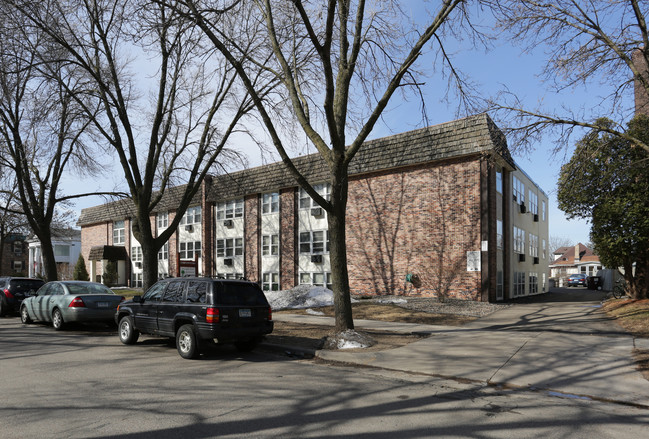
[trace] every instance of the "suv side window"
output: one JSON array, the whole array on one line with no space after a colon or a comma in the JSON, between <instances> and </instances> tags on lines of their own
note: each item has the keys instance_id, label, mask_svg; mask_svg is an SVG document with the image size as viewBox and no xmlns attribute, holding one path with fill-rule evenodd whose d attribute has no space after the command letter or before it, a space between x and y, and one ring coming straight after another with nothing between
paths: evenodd
<instances>
[{"instance_id":1,"label":"suv side window","mask_svg":"<svg viewBox=\"0 0 649 439\"><path fill-rule=\"evenodd\" d=\"M168 282L158 282L151 287L145 294L143 297L144 300L149 301L160 301L165 288Z\"/></svg>"},{"instance_id":2,"label":"suv side window","mask_svg":"<svg viewBox=\"0 0 649 439\"><path fill-rule=\"evenodd\" d=\"M163 300L165 302L176 302L174 303L182 302L183 290L184 285L185 281L171 281L168 285Z\"/></svg>"},{"instance_id":3,"label":"suv side window","mask_svg":"<svg viewBox=\"0 0 649 439\"><path fill-rule=\"evenodd\" d=\"M208 283L200 281L190 281L188 284L186 302L193 303L206 303L207 287Z\"/></svg>"}]
</instances>

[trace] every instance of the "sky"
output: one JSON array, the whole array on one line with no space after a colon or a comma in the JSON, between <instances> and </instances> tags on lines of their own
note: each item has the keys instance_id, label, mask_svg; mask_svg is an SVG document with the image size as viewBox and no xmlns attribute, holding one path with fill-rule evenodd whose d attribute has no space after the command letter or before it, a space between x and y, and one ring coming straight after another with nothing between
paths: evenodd
<instances>
[{"instance_id":1,"label":"sky","mask_svg":"<svg viewBox=\"0 0 649 439\"><path fill-rule=\"evenodd\" d=\"M458 43L453 48L453 57L457 67L467 74L485 96L494 95L505 86L522 98L524 103L532 107L542 100L545 105L551 107L594 107L608 90L598 85L590 85L581 89L567 91L560 94L549 93L538 78L544 62L544 55L541 51L530 54L523 54L521 48L513 46L503 39L497 46L488 51L481 49L467 49L466 43ZM554 145L552 137L548 136L536 144L533 151L525 153L518 151L516 145L508 144L516 162L549 197L550 237L561 238L572 244L589 242L590 225L584 220L570 220L557 208L556 185L561 165L569 159L572 152L571 147L554 157L550 152ZM394 134L421 127L421 112L416 98L405 102L397 92L393 98L384 116L371 134L370 139ZM455 102L443 102L443 80L436 76L430 76L422 90L427 109L428 122L432 125L447 122L457 118ZM105 179L81 179L75 176L67 176L64 181L64 192L69 193L111 189L123 179L119 165L106 164L110 176ZM72 209L78 215L82 208L103 204L105 200L97 196L77 201ZM243 150L247 151L250 167L263 164L256 147L243 144ZM418 61L417 66L420 70L434 71L434 58L429 52Z\"/></svg>"}]
</instances>

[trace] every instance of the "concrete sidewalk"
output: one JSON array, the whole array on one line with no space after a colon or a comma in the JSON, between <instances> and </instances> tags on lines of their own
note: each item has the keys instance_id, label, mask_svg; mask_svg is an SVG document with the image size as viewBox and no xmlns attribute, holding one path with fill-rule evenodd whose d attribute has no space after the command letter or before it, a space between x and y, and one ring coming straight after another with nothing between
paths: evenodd
<instances>
[{"instance_id":1,"label":"concrete sidewalk","mask_svg":"<svg viewBox=\"0 0 649 439\"><path fill-rule=\"evenodd\" d=\"M460 327L451 327L355 320L356 329L378 329L399 332L432 334L428 338L396 349L372 352L319 350L314 354L323 360L459 379L467 379L490 384L545 390L569 397L581 397L632 404L649 407L649 383L635 368L632 355L633 347L649 349L649 339L635 339L624 332L599 309L600 294L585 290L557 290L536 299L527 299L528 303L519 303ZM333 325L333 319L326 317L278 314L274 319L317 324Z\"/></svg>"}]
</instances>

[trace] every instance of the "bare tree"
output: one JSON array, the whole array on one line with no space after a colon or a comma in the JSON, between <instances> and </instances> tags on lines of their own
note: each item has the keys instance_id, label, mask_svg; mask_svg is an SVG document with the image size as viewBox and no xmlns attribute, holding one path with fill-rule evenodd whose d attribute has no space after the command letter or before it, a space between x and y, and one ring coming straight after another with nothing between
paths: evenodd
<instances>
[{"instance_id":1,"label":"bare tree","mask_svg":"<svg viewBox=\"0 0 649 439\"><path fill-rule=\"evenodd\" d=\"M254 1L233 1L228 5L215 1L182 0L173 3L184 5L183 12L204 31L216 48L224 54L235 68L250 94L279 155L298 183L327 213L330 242L331 267L337 332L354 328L347 268L345 216L348 194L348 166L370 134L395 92L408 85L417 85L413 67L428 42L432 40L440 47L446 32L460 29L466 18L463 0L447 0L440 3L422 28L410 22L402 12L397 2L336 1L320 2L258 0ZM314 146L325 162L329 170L330 198L326 199L314 189L313 184L293 164L285 146L290 143L281 135L281 122L277 116L277 103L261 97L252 80L259 72L273 75L281 81L284 95L291 114L309 143ZM251 54L243 60L239 48L242 39L254 35L266 42L260 56ZM226 14L239 14L248 7L253 8L252 16L233 33L231 27L223 26ZM440 48L440 59L448 61L446 52ZM451 77L457 79L455 70L451 70ZM446 25L451 20L454 28Z\"/></svg>"},{"instance_id":2,"label":"bare tree","mask_svg":"<svg viewBox=\"0 0 649 439\"><path fill-rule=\"evenodd\" d=\"M649 144L630 134L623 128L636 111L629 97L635 92L644 113L649 112L649 37L646 19L649 11L647 3L636 0L554 0L547 2L523 0L494 0L492 4L500 28L512 32L508 35L516 44L522 44L525 51L546 51L547 61L541 77L547 89L560 95L577 87L606 85L610 89L597 106L588 108L571 105L558 109L544 107L534 108L524 105L514 93L504 92L492 107L501 111L501 117L510 119L513 130L507 132L514 142L528 147L547 131L554 131L558 136L556 151L568 145L570 136L575 129L582 128L596 129L628 140L649 153ZM616 124L608 125L596 122L601 117L615 119ZM507 34L499 33L499 38Z\"/></svg>"},{"instance_id":3,"label":"bare tree","mask_svg":"<svg viewBox=\"0 0 649 439\"><path fill-rule=\"evenodd\" d=\"M83 94L72 93L72 99L84 108L86 117L98 135L96 139L116 154L123 171L132 207L133 233L141 245L143 258L143 284L146 289L157 280L157 253L175 231L190 203L242 118L252 108L246 93L236 93L236 76L231 66L202 45L202 33L191 24L180 20L172 8L144 0L108 1L61 0L42 3L5 0L28 16L28 24L44 32L65 55L65 59L79 71L88 88ZM157 235L150 218L156 212L163 197L179 182L185 183L175 196L177 200L176 213L168 228ZM265 86L255 83L262 96L267 92ZM135 57L147 61L134 65ZM222 123L218 118L221 114L227 115ZM144 72L136 74L135 69L148 69Z\"/></svg>"}]
</instances>

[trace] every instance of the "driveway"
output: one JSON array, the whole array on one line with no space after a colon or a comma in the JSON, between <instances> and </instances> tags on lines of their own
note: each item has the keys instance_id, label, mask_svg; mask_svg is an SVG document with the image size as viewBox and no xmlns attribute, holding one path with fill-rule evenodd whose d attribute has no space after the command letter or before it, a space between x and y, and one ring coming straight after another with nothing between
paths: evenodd
<instances>
[{"instance_id":1,"label":"driveway","mask_svg":"<svg viewBox=\"0 0 649 439\"><path fill-rule=\"evenodd\" d=\"M326 360L488 383L494 385L539 389L572 398L585 398L618 402L649 407L649 384L635 368L632 356L635 340L604 314L600 307L603 293L595 291L563 288L554 290L548 294L516 301L512 306L458 328L430 327L427 331L433 335L424 340L393 350L368 353L362 352L320 351L317 356Z\"/></svg>"}]
</instances>

